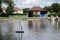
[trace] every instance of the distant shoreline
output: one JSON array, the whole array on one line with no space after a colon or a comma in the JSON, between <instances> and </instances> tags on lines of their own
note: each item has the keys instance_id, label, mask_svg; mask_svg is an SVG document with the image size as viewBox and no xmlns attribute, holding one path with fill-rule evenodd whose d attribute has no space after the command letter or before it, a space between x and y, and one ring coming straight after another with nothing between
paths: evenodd
<instances>
[{"instance_id":1,"label":"distant shoreline","mask_svg":"<svg viewBox=\"0 0 60 40\"><path fill-rule=\"evenodd\" d=\"M19 19L24 20L28 20L31 21L29 20L34 21L36 20L39 21L42 19L39 17L20 17L16 18L12 17L0 17L0 20L19 20ZM47 20L49 18L43 18ZM60 21L60 18L58 18L58 21Z\"/></svg>"}]
</instances>

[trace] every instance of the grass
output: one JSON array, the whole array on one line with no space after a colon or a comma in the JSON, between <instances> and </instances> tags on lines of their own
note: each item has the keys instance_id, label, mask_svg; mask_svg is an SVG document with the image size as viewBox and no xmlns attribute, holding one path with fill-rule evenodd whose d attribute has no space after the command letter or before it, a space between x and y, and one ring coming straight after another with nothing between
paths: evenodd
<instances>
[{"instance_id":1,"label":"grass","mask_svg":"<svg viewBox=\"0 0 60 40\"><path fill-rule=\"evenodd\" d=\"M27 15L11 15L8 17L12 17L14 19L23 19L27 17Z\"/></svg>"}]
</instances>

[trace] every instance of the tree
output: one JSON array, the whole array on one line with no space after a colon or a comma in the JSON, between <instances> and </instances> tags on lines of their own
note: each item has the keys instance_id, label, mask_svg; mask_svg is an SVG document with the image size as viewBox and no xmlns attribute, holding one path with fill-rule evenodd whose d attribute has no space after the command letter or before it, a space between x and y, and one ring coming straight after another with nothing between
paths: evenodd
<instances>
[{"instance_id":1,"label":"tree","mask_svg":"<svg viewBox=\"0 0 60 40\"><path fill-rule=\"evenodd\" d=\"M2 12L2 7L1 9L2 1L3 0L0 0L0 12Z\"/></svg>"},{"instance_id":2,"label":"tree","mask_svg":"<svg viewBox=\"0 0 60 40\"><path fill-rule=\"evenodd\" d=\"M60 10L60 4L58 3L53 3L51 7L52 7L53 12L54 12L58 13Z\"/></svg>"},{"instance_id":3,"label":"tree","mask_svg":"<svg viewBox=\"0 0 60 40\"><path fill-rule=\"evenodd\" d=\"M9 4L6 11L7 14L13 14L14 10L13 8L15 7L11 4Z\"/></svg>"},{"instance_id":4,"label":"tree","mask_svg":"<svg viewBox=\"0 0 60 40\"><path fill-rule=\"evenodd\" d=\"M60 15L60 4L58 3L54 3L50 6L45 6L44 8L50 12L55 13L52 15L57 15L55 16Z\"/></svg>"},{"instance_id":5,"label":"tree","mask_svg":"<svg viewBox=\"0 0 60 40\"><path fill-rule=\"evenodd\" d=\"M46 6L43 8L50 12L52 12L52 7L50 6Z\"/></svg>"},{"instance_id":6,"label":"tree","mask_svg":"<svg viewBox=\"0 0 60 40\"><path fill-rule=\"evenodd\" d=\"M2 11L1 7L2 3L6 3L8 6L8 7L6 11L8 13L12 13L13 11L14 4L13 0L0 0L0 12L2 12Z\"/></svg>"},{"instance_id":7,"label":"tree","mask_svg":"<svg viewBox=\"0 0 60 40\"><path fill-rule=\"evenodd\" d=\"M26 14L28 13L26 12L30 9L29 8L25 8L24 10L23 8L23 13Z\"/></svg>"},{"instance_id":8,"label":"tree","mask_svg":"<svg viewBox=\"0 0 60 40\"><path fill-rule=\"evenodd\" d=\"M6 10L7 15L8 14L12 14L14 11L13 7L14 9L14 2L11 0L7 0L5 1L8 5L8 6Z\"/></svg>"},{"instance_id":9,"label":"tree","mask_svg":"<svg viewBox=\"0 0 60 40\"><path fill-rule=\"evenodd\" d=\"M52 12L50 11L55 12L57 13L60 12L60 4L58 3L54 3L50 6L45 6L44 8L49 11Z\"/></svg>"}]
</instances>

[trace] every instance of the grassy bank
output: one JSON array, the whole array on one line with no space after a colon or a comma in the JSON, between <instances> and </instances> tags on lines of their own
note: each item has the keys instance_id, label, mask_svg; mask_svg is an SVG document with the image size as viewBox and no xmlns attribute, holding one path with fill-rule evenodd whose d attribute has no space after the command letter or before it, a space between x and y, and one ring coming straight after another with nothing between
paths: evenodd
<instances>
[{"instance_id":1,"label":"grassy bank","mask_svg":"<svg viewBox=\"0 0 60 40\"><path fill-rule=\"evenodd\" d=\"M8 17L15 19L23 19L27 18L27 15L11 15Z\"/></svg>"}]
</instances>

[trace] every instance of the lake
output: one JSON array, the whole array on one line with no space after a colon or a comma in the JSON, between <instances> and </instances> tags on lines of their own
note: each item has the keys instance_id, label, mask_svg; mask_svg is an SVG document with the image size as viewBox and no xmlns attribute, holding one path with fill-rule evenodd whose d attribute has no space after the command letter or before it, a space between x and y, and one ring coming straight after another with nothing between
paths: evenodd
<instances>
[{"instance_id":1,"label":"lake","mask_svg":"<svg viewBox=\"0 0 60 40\"><path fill-rule=\"evenodd\" d=\"M16 19L18 20L0 20L0 40L60 40L60 22L56 21L44 20L46 21L31 21ZM16 33L16 31L20 31L23 30L25 32L23 34L19 33Z\"/></svg>"}]
</instances>

